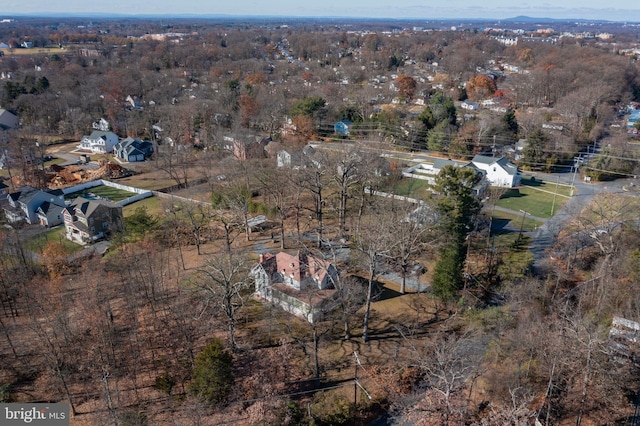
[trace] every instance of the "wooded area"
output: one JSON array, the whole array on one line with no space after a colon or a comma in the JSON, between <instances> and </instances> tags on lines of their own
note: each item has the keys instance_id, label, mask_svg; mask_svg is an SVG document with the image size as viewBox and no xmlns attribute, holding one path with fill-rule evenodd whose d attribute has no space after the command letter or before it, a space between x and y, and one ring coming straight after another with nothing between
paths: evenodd
<instances>
[{"instance_id":1,"label":"wooded area","mask_svg":"<svg viewBox=\"0 0 640 426\"><path fill-rule=\"evenodd\" d=\"M640 322L640 255L637 193L630 179L616 192L596 183L581 204L568 202L562 221L545 223L550 235L543 255L528 249L537 234L525 227L525 210L509 226L497 227L496 205L508 189L491 188L479 198L473 194L482 176L469 167L445 166L424 192L402 192L407 180L402 173L417 153L469 161L474 155L509 156L521 169L542 175L550 195L549 172L570 176L572 197L576 181L633 178L638 174L636 127L624 118L640 96L640 76L635 54L636 36L620 25L600 28L614 38L576 36L577 28L561 28L568 36L552 41L500 42L512 30L412 30L378 22L281 24L184 20L104 20L59 22L40 20L0 23L0 39L10 46L0 58L0 107L19 116L20 126L0 130L3 181L10 193L25 185L51 189L52 157L91 132L93 123L103 117L117 136L153 141L154 155L142 163L118 162L129 174L118 181L160 193L125 210L125 231L110 236L107 253L71 252L61 239L52 238L38 251L29 243L39 225L8 225L0 229L0 402L23 401L69 402L74 425L237 424L264 425L364 425L380 418L388 424L453 425L596 425L632 424L638 396L637 330L615 334L615 317ZM306 321L256 296L255 268L265 254L282 252L327 260L339 271L329 277L335 295L325 305L323 289L313 289L291 304L318 306L320 320ZM550 217L559 211L558 174ZM96 163L115 162L114 155L98 154ZM375 192L417 197L416 203ZM32 54L19 46L25 40L35 43Z\"/></svg>"}]
</instances>

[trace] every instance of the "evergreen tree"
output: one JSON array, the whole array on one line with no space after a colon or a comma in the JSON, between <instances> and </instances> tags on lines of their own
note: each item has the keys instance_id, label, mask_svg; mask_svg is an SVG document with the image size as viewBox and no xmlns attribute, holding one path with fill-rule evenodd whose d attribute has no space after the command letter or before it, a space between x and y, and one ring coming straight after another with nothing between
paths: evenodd
<instances>
[{"instance_id":1,"label":"evergreen tree","mask_svg":"<svg viewBox=\"0 0 640 426\"><path fill-rule=\"evenodd\" d=\"M545 159L544 147L546 140L546 136L540 128L532 132L529 136L526 144L523 150L523 158L522 163L532 169L534 169L543 166Z\"/></svg>"},{"instance_id":2,"label":"evergreen tree","mask_svg":"<svg viewBox=\"0 0 640 426\"><path fill-rule=\"evenodd\" d=\"M222 342L218 339L213 338L196 357L192 380L189 386L189 392L204 401L213 404L219 404L225 401L231 390L233 384L232 357L230 353L224 349Z\"/></svg>"},{"instance_id":3,"label":"evergreen tree","mask_svg":"<svg viewBox=\"0 0 640 426\"><path fill-rule=\"evenodd\" d=\"M455 242L451 242L442 249L440 257L435 266L432 284L432 294L442 300L449 300L453 298L460 289L463 281L462 271L464 263L464 255L462 246Z\"/></svg>"},{"instance_id":4,"label":"evergreen tree","mask_svg":"<svg viewBox=\"0 0 640 426\"><path fill-rule=\"evenodd\" d=\"M446 232L452 233L456 240L460 242L464 241L471 224L472 219L478 212L480 208L480 204L473 192L473 188L478 182L480 178L474 169L470 167L456 167L448 165L441 170L436 179L435 189L441 196L439 203L439 208L443 218L442 223Z\"/></svg>"},{"instance_id":5,"label":"evergreen tree","mask_svg":"<svg viewBox=\"0 0 640 426\"><path fill-rule=\"evenodd\" d=\"M519 125L518 125L515 113L513 110L510 110L502 117L501 121L504 127L506 132L508 132L511 136L516 137L518 133L519 129Z\"/></svg>"}]
</instances>

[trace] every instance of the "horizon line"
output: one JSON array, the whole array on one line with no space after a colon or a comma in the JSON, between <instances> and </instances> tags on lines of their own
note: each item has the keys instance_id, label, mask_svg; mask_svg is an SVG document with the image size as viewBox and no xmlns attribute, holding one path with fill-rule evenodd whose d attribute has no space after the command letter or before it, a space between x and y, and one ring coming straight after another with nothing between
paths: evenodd
<instances>
[{"instance_id":1,"label":"horizon line","mask_svg":"<svg viewBox=\"0 0 640 426\"><path fill-rule=\"evenodd\" d=\"M475 22L498 21L528 22L526 23L557 21L561 22L570 21L579 21L609 23L617 23L640 22L640 18L636 20L628 20L584 18L576 17L558 18L521 15L505 18L490 17L486 18L462 17L387 17L361 16L303 15L269 15L198 13L187 12L183 13L152 13L148 14L142 13L88 12L59 12L5 13L0 10L0 19L25 18L103 18L120 18L125 17L129 18L164 19L168 18L181 19L253 19L260 19L331 20L364 21L368 20L377 21L460 21Z\"/></svg>"}]
</instances>

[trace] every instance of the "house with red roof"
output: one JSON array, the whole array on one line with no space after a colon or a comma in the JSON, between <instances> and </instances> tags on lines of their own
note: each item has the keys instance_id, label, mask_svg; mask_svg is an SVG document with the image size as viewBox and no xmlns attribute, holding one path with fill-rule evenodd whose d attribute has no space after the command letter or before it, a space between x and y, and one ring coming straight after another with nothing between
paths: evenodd
<instances>
[{"instance_id":1,"label":"house with red roof","mask_svg":"<svg viewBox=\"0 0 640 426\"><path fill-rule=\"evenodd\" d=\"M337 278L338 270L331 262L303 251L292 255L282 252L276 254L268 253L261 255L258 263L252 268L251 273L255 282L255 293L257 297L271 302L291 313L313 323L325 312L335 306L331 301L335 301L336 291L333 284Z\"/></svg>"}]
</instances>

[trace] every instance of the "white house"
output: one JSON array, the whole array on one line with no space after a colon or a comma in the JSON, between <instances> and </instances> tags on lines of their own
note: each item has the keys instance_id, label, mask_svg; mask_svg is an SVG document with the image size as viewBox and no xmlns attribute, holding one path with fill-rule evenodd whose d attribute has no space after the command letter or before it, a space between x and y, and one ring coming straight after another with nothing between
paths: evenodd
<instances>
[{"instance_id":1,"label":"white house","mask_svg":"<svg viewBox=\"0 0 640 426\"><path fill-rule=\"evenodd\" d=\"M89 150L96 153L108 153L112 152L115 145L119 142L119 138L115 133L95 130L89 135L83 137L79 146L78 147L82 149Z\"/></svg>"},{"instance_id":2,"label":"white house","mask_svg":"<svg viewBox=\"0 0 640 426\"><path fill-rule=\"evenodd\" d=\"M479 109L479 104L475 102L469 101L465 101L460 104L461 108L471 111L475 111Z\"/></svg>"},{"instance_id":3,"label":"white house","mask_svg":"<svg viewBox=\"0 0 640 426\"><path fill-rule=\"evenodd\" d=\"M504 157L497 158L479 155L476 155L471 162L473 166L482 171L485 172L488 183L492 186L505 187L510 188L519 185L521 177L520 173L517 167Z\"/></svg>"},{"instance_id":4,"label":"white house","mask_svg":"<svg viewBox=\"0 0 640 426\"><path fill-rule=\"evenodd\" d=\"M92 129L107 132L109 131L110 126L109 122L105 119L104 118L100 118L100 119L92 123Z\"/></svg>"}]
</instances>

